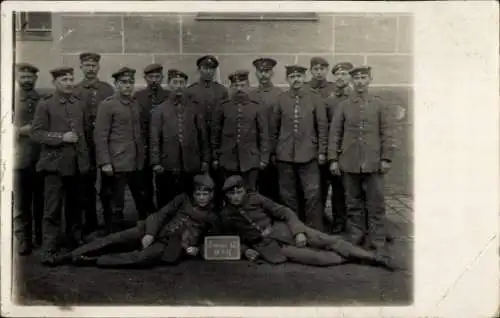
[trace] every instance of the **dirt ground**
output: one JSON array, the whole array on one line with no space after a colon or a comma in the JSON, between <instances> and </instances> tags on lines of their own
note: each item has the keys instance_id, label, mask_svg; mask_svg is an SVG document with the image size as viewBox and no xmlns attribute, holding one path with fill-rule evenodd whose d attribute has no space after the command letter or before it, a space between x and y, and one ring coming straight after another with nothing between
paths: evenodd
<instances>
[{"instance_id":1,"label":"dirt ground","mask_svg":"<svg viewBox=\"0 0 500 318\"><path fill-rule=\"evenodd\" d=\"M208 306L226 305L239 306L263 306L312 305L316 306L345 305L408 305L412 303L412 254L413 244L411 220L411 198L394 195L388 199L388 213L391 233L396 237L391 246L394 255L404 260L409 272L390 272L380 268L354 264L346 264L333 267L310 267L291 263L275 266L264 264L257 264L246 261L214 261L190 260L173 267L158 267L151 269L121 270L66 266L51 268L44 267L39 264L40 256L38 250L32 255L18 259L15 266L19 274L17 282L19 304L32 305L38 304L71 305L175 305Z\"/></svg>"}]
</instances>

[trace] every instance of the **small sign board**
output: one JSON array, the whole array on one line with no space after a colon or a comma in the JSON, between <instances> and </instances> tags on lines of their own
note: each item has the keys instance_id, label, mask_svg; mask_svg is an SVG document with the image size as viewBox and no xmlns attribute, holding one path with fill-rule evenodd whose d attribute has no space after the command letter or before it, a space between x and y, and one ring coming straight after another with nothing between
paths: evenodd
<instances>
[{"instance_id":1,"label":"small sign board","mask_svg":"<svg viewBox=\"0 0 500 318\"><path fill-rule=\"evenodd\" d=\"M203 255L205 260L239 260L241 248L240 243L240 236L206 236L204 242L204 253Z\"/></svg>"}]
</instances>

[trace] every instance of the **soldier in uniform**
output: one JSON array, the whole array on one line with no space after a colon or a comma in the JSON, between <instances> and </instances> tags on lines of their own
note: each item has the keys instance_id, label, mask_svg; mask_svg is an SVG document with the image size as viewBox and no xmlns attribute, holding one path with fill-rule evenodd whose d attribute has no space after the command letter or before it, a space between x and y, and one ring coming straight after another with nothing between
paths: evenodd
<instances>
[{"instance_id":1,"label":"soldier in uniform","mask_svg":"<svg viewBox=\"0 0 500 318\"><path fill-rule=\"evenodd\" d=\"M85 134L85 102L73 93L74 84L73 69L67 66L51 70L56 89L55 93L39 103L36 110L32 130L32 138L37 142L41 143L42 147L40 158L37 164L37 170L45 172L45 194L43 225L43 252L42 263L46 265L52 265L58 250L58 242L63 201L67 202L64 211L66 243L70 248L81 242L80 230L81 222L81 176L88 172L90 165L90 159Z\"/></svg>"},{"instance_id":2,"label":"soldier in uniform","mask_svg":"<svg viewBox=\"0 0 500 318\"><path fill-rule=\"evenodd\" d=\"M159 64L149 64L144 70L144 77L147 87L135 93L135 97L141 106L142 128L146 144L146 154L144 166L142 173L144 179L146 195L150 201L154 202L154 187L153 182L154 177L150 162L150 153L149 148L150 144L149 135L150 122L153 109L162 103L168 98L170 91L162 88L163 76L163 66ZM157 194L157 201L161 200Z\"/></svg>"},{"instance_id":3,"label":"soldier in uniform","mask_svg":"<svg viewBox=\"0 0 500 318\"><path fill-rule=\"evenodd\" d=\"M141 111L140 106L132 94L135 81L135 70L124 67L112 75L115 80L116 93L105 100L99 105L94 135L96 143L96 156L97 164L101 171L102 181L101 194L101 201L103 205L106 232L115 231L116 227L123 219L125 186L128 185L132 194L137 209L139 213L139 219L145 219L154 209L153 204L145 194L144 185L141 176L141 171L143 167L145 146L141 129Z\"/></svg>"},{"instance_id":4,"label":"soldier in uniform","mask_svg":"<svg viewBox=\"0 0 500 318\"><path fill-rule=\"evenodd\" d=\"M76 91L82 94L82 98L86 100L87 104L88 123L86 123L87 131L86 135L89 149L90 163L90 170L83 178L83 194L84 200L83 205L85 220L82 231L87 234L93 232L97 229L98 223L96 208L96 191L97 173L95 149L95 144L93 134L97 112L97 106L105 99L114 94L114 89L109 83L102 81L98 78L101 57L100 54L89 52L80 53L80 68L85 78L75 86Z\"/></svg>"},{"instance_id":5,"label":"soldier in uniform","mask_svg":"<svg viewBox=\"0 0 500 318\"><path fill-rule=\"evenodd\" d=\"M194 99L198 101L201 105L200 111L203 115L205 119L209 140L211 140L211 123L213 116L213 112L220 103L228 99L229 97L227 89L221 84L214 80L219 63L215 57L211 55L206 55L197 59L196 65L197 64L199 75L199 80L192 84L187 89L187 93L194 96ZM214 200L216 206L218 207L222 204L222 199L219 195L223 180L216 170L211 169L210 173L216 184L216 196Z\"/></svg>"},{"instance_id":6,"label":"soldier in uniform","mask_svg":"<svg viewBox=\"0 0 500 318\"><path fill-rule=\"evenodd\" d=\"M352 243L359 244L363 239L366 247L382 250L386 248L384 188L384 174L388 172L396 145L395 140L395 121L389 108L380 98L369 93L369 85L371 81L371 68L367 66L353 68L350 72L353 79L354 92L346 99L339 104L334 116L330 132L328 160L332 161L330 167L332 173L339 176L343 172L347 207L347 236Z\"/></svg>"},{"instance_id":7,"label":"soldier in uniform","mask_svg":"<svg viewBox=\"0 0 500 318\"><path fill-rule=\"evenodd\" d=\"M14 223L17 242L17 250L20 255L26 255L30 254L33 246L32 241L33 224L35 228L35 240L40 245L42 241L43 194L43 175L36 172L36 162L39 156L39 144L33 142L30 137L32 130L32 122L37 105L41 97L34 88L36 83L37 78L38 68L28 63L20 63L16 65L16 80L17 84L15 94L14 113L14 124L16 133L16 137L14 181Z\"/></svg>"},{"instance_id":8,"label":"soldier in uniform","mask_svg":"<svg viewBox=\"0 0 500 318\"><path fill-rule=\"evenodd\" d=\"M324 229L323 201L321 197L319 165L325 163L328 140L328 125L326 116L324 100L315 93L303 87L306 68L294 65L286 67L286 76L291 88L279 96L278 101L274 108L275 144L272 148L275 154L279 173L280 189L282 202L293 210L298 211L298 203L301 199L298 195L298 185L300 185L304 196L305 208L304 218L307 225L321 231Z\"/></svg>"},{"instance_id":9,"label":"soldier in uniform","mask_svg":"<svg viewBox=\"0 0 500 318\"><path fill-rule=\"evenodd\" d=\"M327 80L327 77L329 65L328 61L321 57L313 57L310 61L310 72L312 76L312 79L304 85L307 87L318 93L322 98L326 98L332 94L335 89L335 84Z\"/></svg>"},{"instance_id":10,"label":"soldier in uniform","mask_svg":"<svg viewBox=\"0 0 500 318\"><path fill-rule=\"evenodd\" d=\"M399 265L387 255L382 253L375 253L365 250L346 241L339 236L328 235L307 226L298 219L294 211L256 193L248 192L240 176L232 176L225 181L223 189L227 203L221 213L222 230L226 233L239 235L243 244L242 251L249 260L255 260L259 257L265 261L274 264L278 264L288 261L311 265L325 266L336 265L349 261L366 262L385 267L390 270L400 269Z\"/></svg>"},{"instance_id":11,"label":"soldier in uniform","mask_svg":"<svg viewBox=\"0 0 500 318\"><path fill-rule=\"evenodd\" d=\"M189 193L189 187L192 183L192 177L196 174L207 171L210 159L209 142L205 120L198 110L200 106L198 102L184 93L188 77L185 73L171 68L168 72L168 81L172 91L169 97L153 111L150 130L150 148L151 164L156 175L155 180L158 193L158 207L163 207L177 195L184 192Z\"/></svg>"},{"instance_id":12,"label":"soldier in uniform","mask_svg":"<svg viewBox=\"0 0 500 318\"><path fill-rule=\"evenodd\" d=\"M249 188L255 192L256 184L259 170L267 166L269 159L269 125L266 110L259 102L252 100L248 94L249 88L248 71L236 71L228 76L231 83L231 98L220 105L214 113L212 138L213 160L214 169L221 167L224 178L237 174L242 175Z\"/></svg>"},{"instance_id":13,"label":"soldier in uniform","mask_svg":"<svg viewBox=\"0 0 500 318\"><path fill-rule=\"evenodd\" d=\"M324 202L326 201L328 192L328 185L331 185L331 203L333 220L332 232L336 234L345 233L346 217L345 192L342 177L331 174L328 164L325 169L322 172L322 186L325 191L323 192L324 198ZM334 79L334 91L326 98L327 114L329 126L331 126L332 120L339 103L348 98L350 90L349 86L351 77L349 72L354 66L349 62L340 62L335 64L331 71Z\"/></svg>"},{"instance_id":14,"label":"soldier in uniform","mask_svg":"<svg viewBox=\"0 0 500 318\"><path fill-rule=\"evenodd\" d=\"M199 251L199 239L203 233L215 224L216 219L212 205L214 183L208 175L196 175L194 179L193 191L189 194L185 193L181 194L157 212L152 214L144 221L139 222L137 226L93 241L76 249L60 258L60 263L71 262L76 265L87 265L111 268L136 267L144 267L159 264L174 264L178 262L185 256L196 256Z\"/></svg>"},{"instance_id":15,"label":"soldier in uniform","mask_svg":"<svg viewBox=\"0 0 500 318\"><path fill-rule=\"evenodd\" d=\"M266 109L269 127L268 129L271 137L273 134L273 105L277 104L278 97L283 91L282 89L273 85L272 78L274 75L274 68L277 64L276 60L269 58L259 58L253 61L253 65L256 70L255 74L259 82L259 86L250 93L251 98L260 102L262 106ZM259 192L265 196L277 202L280 200L279 195L278 172L275 163L272 157L266 168L259 172L258 185Z\"/></svg>"}]
</instances>

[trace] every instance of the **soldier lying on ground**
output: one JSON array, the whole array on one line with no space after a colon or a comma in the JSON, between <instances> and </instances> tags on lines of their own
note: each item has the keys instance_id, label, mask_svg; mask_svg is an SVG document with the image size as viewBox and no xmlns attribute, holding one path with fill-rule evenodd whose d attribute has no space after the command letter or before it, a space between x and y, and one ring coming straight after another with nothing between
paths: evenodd
<instances>
[{"instance_id":1,"label":"soldier lying on ground","mask_svg":"<svg viewBox=\"0 0 500 318\"><path fill-rule=\"evenodd\" d=\"M240 236L242 243L251 247L243 252L249 260L255 260L259 257L272 264L278 264L288 261L311 265L325 266L341 264L350 261L365 263L381 266L391 270L397 270L401 267L390 257L384 253L375 253L365 250L346 241L339 236L326 234L308 227L300 221L292 210L254 192L247 192L243 180L240 176L232 176L225 181L223 188L225 195L226 204L221 213L222 227L227 234L236 234Z\"/></svg>"},{"instance_id":2,"label":"soldier lying on ground","mask_svg":"<svg viewBox=\"0 0 500 318\"><path fill-rule=\"evenodd\" d=\"M135 227L100 238L79 247L61 258L60 263L70 262L76 265L92 265L100 267L143 267L163 263L175 264L185 255L196 256L199 250L197 244L201 235L215 220L215 216L212 212L212 204L214 183L208 175L199 175L194 178L192 195L180 194L160 210L148 217L145 221L141 221Z\"/></svg>"}]
</instances>

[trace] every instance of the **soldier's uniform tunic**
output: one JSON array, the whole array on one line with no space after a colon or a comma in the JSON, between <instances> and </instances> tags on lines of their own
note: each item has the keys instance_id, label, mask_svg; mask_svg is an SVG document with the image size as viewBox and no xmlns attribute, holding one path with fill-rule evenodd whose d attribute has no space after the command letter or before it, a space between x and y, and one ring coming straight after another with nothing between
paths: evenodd
<instances>
[{"instance_id":1,"label":"soldier's uniform tunic","mask_svg":"<svg viewBox=\"0 0 500 318\"><path fill-rule=\"evenodd\" d=\"M43 173L36 173L36 163L39 157L40 151L40 145L29 138L32 133L25 135L18 133L16 136L14 182L14 231L20 248L25 250L19 252L30 252L32 245L32 237L33 225L35 230L35 239L40 245L42 241L43 193ZM26 125L32 124L35 111L41 97L35 90L28 91L20 90L16 92L14 102L14 125L18 129Z\"/></svg>"},{"instance_id":2,"label":"soldier's uniform tunic","mask_svg":"<svg viewBox=\"0 0 500 318\"><path fill-rule=\"evenodd\" d=\"M146 197L140 172L144 164L145 147L141 127L140 106L134 98L121 95L117 93L103 101L99 106L96 123L95 134L96 145L97 165L101 167L107 164L111 164L113 168L113 175L109 176L102 172L101 200L103 204L105 223L108 228L116 221L123 219L125 186L128 184L141 220L146 218L148 214L154 211L153 203Z\"/></svg>"},{"instance_id":3,"label":"soldier's uniform tunic","mask_svg":"<svg viewBox=\"0 0 500 318\"><path fill-rule=\"evenodd\" d=\"M290 90L280 95L274 110L275 138L276 145L274 149L279 173L281 199L285 205L298 212L298 198L297 183L300 183L305 198L305 224L319 230L323 230L323 205L320 188L320 174L317 160L317 156L326 154L328 131L325 105L322 99L307 89L303 88L297 91Z\"/></svg>"},{"instance_id":4,"label":"soldier's uniform tunic","mask_svg":"<svg viewBox=\"0 0 500 318\"><path fill-rule=\"evenodd\" d=\"M209 143L205 119L198 110L200 106L198 102L191 97L186 95L176 96L173 92L152 114L150 133L150 147L151 165L161 165L165 171L156 175L155 180L158 193L158 206L163 207L177 195L184 192L189 192L189 186L192 182L192 177L201 171L202 162L208 164L210 160L210 154Z\"/></svg>"},{"instance_id":5,"label":"soldier's uniform tunic","mask_svg":"<svg viewBox=\"0 0 500 318\"><path fill-rule=\"evenodd\" d=\"M329 148L329 160L338 162L344 175L344 184L346 192L347 214L347 232L352 242L358 243L366 233L369 243L376 248L383 247L385 240L384 224L385 220L384 188L383 177L381 170L381 160L391 161L396 146L394 132L394 119L390 110L381 99L370 94L362 95L353 94L340 103L335 113L332 125L330 129ZM367 214L369 228L366 228L365 213Z\"/></svg>"},{"instance_id":6,"label":"soldier's uniform tunic","mask_svg":"<svg viewBox=\"0 0 500 318\"><path fill-rule=\"evenodd\" d=\"M145 187L144 185L146 195L150 201L154 202L154 184L153 186L154 178L150 162L150 153L149 149L150 145L149 134L151 115L154 109L168 98L170 91L162 88L160 84L157 88L147 87L136 92L134 96L141 106L141 126L146 144L146 153L145 162L142 173L144 179ZM154 72L162 72L163 68L160 64L152 64L144 69L144 75ZM158 194L157 192L157 201L159 201Z\"/></svg>"},{"instance_id":7,"label":"soldier's uniform tunic","mask_svg":"<svg viewBox=\"0 0 500 318\"><path fill-rule=\"evenodd\" d=\"M214 115L212 139L213 159L219 161L221 167L225 178L235 174L241 174L247 185L252 191L256 190L256 184L261 162L266 163L269 161L269 127L267 114L261 104L249 98L247 94L239 98L233 98L222 103L216 111Z\"/></svg>"},{"instance_id":8,"label":"soldier's uniform tunic","mask_svg":"<svg viewBox=\"0 0 500 318\"><path fill-rule=\"evenodd\" d=\"M110 84L98 79L92 80L83 79L81 82L76 85L76 92L81 93L87 105L88 121L86 125L88 131L86 133L90 159L90 169L88 173L83 176L83 196L84 198L83 207L85 214L84 230L88 233L92 232L97 229L98 223L96 207L96 192L97 172L95 146L94 135L95 122L97 114L97 107L103 100L114 94L114 89Z\"/></svg>"},{"instance_id":9,"label":"soldier's uniform tunic","mask_svg":"<svg viewBox=\"0 0 500 318\"><path fill-rule=\"evenodd\" d=\"M85 102L80 100L79 96L57 92L40 102L36 110L32 130L32 138L42 145L41 155L37 164L37 170L45 172L45 199L43 223L43 251L45 257L49 257L57 251L57 242L60 228L62 204L65 200L65 229L66 243L70 245L77 243L80 225L81 217L81 176L88 172L90 165L90 161L84 126L85 122ZM76 133L79 137L77 143L64 143L63 134L70 131ZM61 72L67 69L53 71Z\"/></svg>"}]
</instances>

